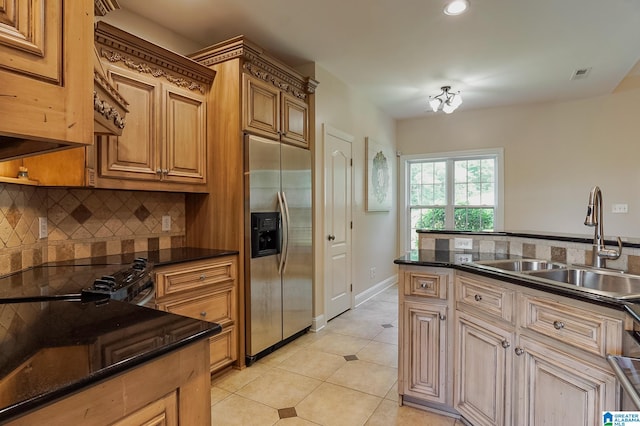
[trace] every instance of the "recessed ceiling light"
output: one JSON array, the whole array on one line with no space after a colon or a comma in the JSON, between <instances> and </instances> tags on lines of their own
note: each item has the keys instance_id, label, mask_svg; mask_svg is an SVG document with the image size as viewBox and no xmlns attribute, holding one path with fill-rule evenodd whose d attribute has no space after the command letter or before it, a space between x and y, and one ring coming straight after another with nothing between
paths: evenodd
<instances>
[{"instance_id":1,"label":"recessed ceiling light","mask_svg":"<svg viewBox=\"0 0 640 426\"><path fill-rule=\"evenodd\" d=\"M458 15L464 13L468 9L469 5L468 0L453 0L446 5L443 12L447 15L451 15L453 16Z\"/></svg>"}]
</instances>

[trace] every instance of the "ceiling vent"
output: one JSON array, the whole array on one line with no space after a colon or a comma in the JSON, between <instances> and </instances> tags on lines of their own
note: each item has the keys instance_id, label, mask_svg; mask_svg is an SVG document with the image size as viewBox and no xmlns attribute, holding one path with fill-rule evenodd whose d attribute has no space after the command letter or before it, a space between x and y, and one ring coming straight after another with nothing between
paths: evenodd
<instances>
[{"instance_id":1,"label":"ceiling vent","mask_svg":"<svg viewBox=\"0 0 640 426\"><path fill-rule=\"evenodd\" d=\"M575 70L572 75L570 79L571 80L575 80L587 78L591 70L591 67L587 68L584 68Z\"/></svg>"}]
</instances>

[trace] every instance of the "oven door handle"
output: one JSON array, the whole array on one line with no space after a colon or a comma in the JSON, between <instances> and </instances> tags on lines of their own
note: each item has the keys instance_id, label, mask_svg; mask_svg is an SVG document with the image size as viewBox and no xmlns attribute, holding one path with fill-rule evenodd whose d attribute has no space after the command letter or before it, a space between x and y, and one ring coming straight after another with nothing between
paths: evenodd
<instances>
[{"instance_id":1,"label":"oven door handle","mask_svg":"<svg viewBox=\"0 0 640 426\"><path fill-rule=\"evenodd\" d=\"M155 284L152 283L149 290L148 294L138 301L134 299L134 303L139 306L144 306L146 305L155 298Z\"/></svg>"}]
</instances>

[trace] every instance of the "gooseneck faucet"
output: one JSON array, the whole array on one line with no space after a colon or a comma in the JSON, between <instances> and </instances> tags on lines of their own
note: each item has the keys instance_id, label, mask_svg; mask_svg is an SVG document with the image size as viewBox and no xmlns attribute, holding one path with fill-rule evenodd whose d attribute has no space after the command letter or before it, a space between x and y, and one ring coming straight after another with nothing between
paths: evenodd
<instances>
[{"instance_id":1,"label":"gooseneck faucet","mask_svg":"<svg viewBox=\"0 0 640 426\"><path fill-rule=\"evenodd\" d=\"M588 202L587 212L584 224L595 228L592 255L592 266L598 268L606 268L606 259L610 259L614 260L620 257L622 249L622 242L619 236L617 239L618 245L618 249L608 249L605 247L603 227L602 196L602 192L598 186L594 186L590 192Z\"/></svg>"}]
</instances>

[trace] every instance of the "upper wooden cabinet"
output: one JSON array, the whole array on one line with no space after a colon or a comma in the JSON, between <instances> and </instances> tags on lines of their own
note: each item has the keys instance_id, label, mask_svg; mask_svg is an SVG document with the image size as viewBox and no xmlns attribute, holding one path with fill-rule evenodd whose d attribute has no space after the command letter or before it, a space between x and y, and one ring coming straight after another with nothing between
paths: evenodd
<instances>
[{"instance_id":1,"label":"upper wooden cabinet","mask_svg":"<svg viewBox=\"0 0 640 426\"><path fill-rule=\"evenodd\" d=\"M96 25L95 36L98 51L108 76L112 79L118 92L129 102L127 124L121 135L106 138L99 143L98 164L100 177L175 183L203 184L206 180L206 152L207 148L206 109L206 96L215 75L213 71L179 55L175 54L100 21Z\"/></svg>"},{"instance_id":2,"label":"upper wooden cabinet","mask_svg":"<svg viewBox=\"0 0 640 426\"><path fill-rule=\"evenodd\" d=\"M287 143L308 148L310 144L311 113L309 96L314 93L318 83L311 78L303 76L288 66L278 61L242 35L194 53L190 57L200 63L217 69L215 65L239 58L241 71L240 82L241 99L235 101L229 98L230 106L241 100L241 128L244 132L256 134Z\"/></svg>"},{"instance_id":3,"label":"upper wooden cabinet","mask_svg":"<svg viewBox=\"0 0 640 426\"><path fill-rule=\"evenodd\" d=\"M283 92L276 87L250 75L243 74L243 130L282 141L291 144L309 148L309 106L305 101Z\"/></svg>"},{"instance_id":4,"label":"upper wooden cabinet","mask_svg":"<svg viewBox=\"0 0 640 426\"><path fill-rule=\"evenodd\" d=\"M0 97L0 159L10 159L41 152L58 150L71 146L91 145L93 141L93 109L92 104L93 72L92 54L93 6L89 0L68 1L56 0L5 0L0 8Z\"/></svg>"}]
</instances>

